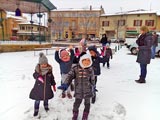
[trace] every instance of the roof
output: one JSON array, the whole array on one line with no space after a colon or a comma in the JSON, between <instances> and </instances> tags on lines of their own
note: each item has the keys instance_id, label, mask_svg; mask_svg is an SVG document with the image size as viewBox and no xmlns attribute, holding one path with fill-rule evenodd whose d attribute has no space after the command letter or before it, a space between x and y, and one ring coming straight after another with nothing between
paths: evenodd
<instances>
[{"instance_id":1,"label":"roof","mask_svg":"<svg viewBox=\"0 0 160 120\"><path fill-rule=\"evenodd\" d=\"M18 8L20 9L22 13L31 13L46 12L50 11L57 8L48 0L0 0L0 9L2 9L6 11L10 11L13 12Z\"/></svg>"},{"instance_id":2,"label":"roof","mask_svg":"<svg viewBox=\"0 0 160 120\"><path fill-rule=\"evenodd\" d=\"M141 14L147 14L152 13L153 14L157 14L157 12L156 11L152 11L140 9L136 10L128 11L113 13L115 14L104 14L100 16L113 16L124 15L128 15Z\"/></svg>"},{"instance_id":3,"label":"roof","mask_svg":"<svg viewBox=\"0 0 160 120\"><path fill-rule=\"evenodd\" d=\"M75 11L100 11L102 9L100 8L91 8L93 9L89 8L58 8L60 9L52 10L53 11L72 11L70 12Z\"/></svg>"}]
</instances>

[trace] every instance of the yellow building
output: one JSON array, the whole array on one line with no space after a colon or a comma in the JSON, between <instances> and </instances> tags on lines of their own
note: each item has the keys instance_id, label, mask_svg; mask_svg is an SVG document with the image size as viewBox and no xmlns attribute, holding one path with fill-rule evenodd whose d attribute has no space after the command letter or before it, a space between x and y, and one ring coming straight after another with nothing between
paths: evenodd
<instances>
[{"instance_id":1,"label":"yellow building","mask_svg":"<svg viewBox=\"0 0 160 120\"><path fill-rule=\"evenodd\" d=\"M160 13L157 12L157 20L156 18L157 22L156 27L156 31L160 32Z\"/></svg>"},{"instance_id":2,"label":"yellow building","mask_svg":"<svg viewBox=\"0 0 160 120\"><path fill-rule=\"evenodd\" d=\"M41 36L41 39L42 41L49 40L48 29L48 27L40 25L35 23L31 24L30 22L27 22L27 18L19 16L9 15L6 14L8 13L2 10L0 12L0 40L39 40L39 36Z\"/></svg>"},{"instance_id":3,"label":"yellow building","mask_svg":"<svg viewBox=\"0 0 160 120\"><path fill-rule=\"evenodd\" d=\"M93 9L91 5L90 8L78 9L57 10L52 11L50 16L52 20L51 25L51 38L52 40L61 39L78 39L85 38L98 37L99 35L99 29L100 15L103 14L104 14L104 10L101 5L101 7L97 9Z\"/></svg>"},{"instance_id":4,"label":"yellow building","mask_svg":"<svg viewBox=\"0 0 160 120\"><path fill-rule=\"evenodd\" d=\"M156 12L151 11L139 10L135 10L137 11L132 11L124 12L113 14L107 14L101 15L100 20L100 36L105 33L109 38L121 39L125 39L127 37L135 37L139 34L140 30L140 27L144 25L148 26L149 30L151 31L155 31L159 30L158 25L157 27L158 19L157 21L157 16Z\"/></svg>"},{"instance_id":5,"label":"yellow building","mask_svg":"<svg viewBox=\"0 0 160 120\"><path fill-rule=\"evenodd\" d=\"M22 21L26 21L27 19L23 17L18 17L11 15L7 15L7 12L3 11L0 11L0 22L1 20L0 25L0 40L18 40L18 38L17 33L19 29L19 25L18 24Z\"/></svg>"},{"instance_id":6,"label":"yellow building","mask_svg":"<svg viewBox=\"0 0 160 120\"><path fill-rule=\"evenodd\" d=\"M7 14L4 10L0 9L0 40L5 40L6 38L6 34L5 36L6 30L5 27L6 29L5 24L5 19L7 15Z\"/></svg>"}]
</instances>

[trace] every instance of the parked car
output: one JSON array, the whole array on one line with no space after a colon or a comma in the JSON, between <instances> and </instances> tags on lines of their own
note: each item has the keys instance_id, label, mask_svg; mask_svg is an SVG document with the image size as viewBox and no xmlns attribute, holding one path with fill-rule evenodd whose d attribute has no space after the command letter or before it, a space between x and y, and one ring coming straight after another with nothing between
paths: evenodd
<instances>
[{"instance_id":1,"label":"parked car","mask_svg":"<svg viewBox=\"0 0 160 120\"><path fill-rule=\"evenodd\" d=\"M138 39L136 37L134 38L127 38L125 39L125 43L124 43L128 49L133 43L136 43L134 42Z\"/></svg>"},{"instance_id":2,"label":"parked car","mask_svg":"<svg viewBox=\"0 0 160 120\"><path fill-rule=\"evenodd\" d=\"M131 53L131 54L136 55L138 51L137 50L138 45L137 45L135 41L132 45L130 45L129 49ZM158 38L158 46L156 48L156 53L160 58L160 35Z\"/></svg>"}]
</instances>

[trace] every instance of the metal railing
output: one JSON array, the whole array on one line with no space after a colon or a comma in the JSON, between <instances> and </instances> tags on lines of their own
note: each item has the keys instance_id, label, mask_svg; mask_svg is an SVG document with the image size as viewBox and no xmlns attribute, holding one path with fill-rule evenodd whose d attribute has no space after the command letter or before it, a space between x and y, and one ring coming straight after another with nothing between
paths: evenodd
<instances>
[{"instance_id":1,"label":"metal railing","mask_svg":"<svg viewBox=\"0 0 160 120\"><path fill-rule=\"evenodd\" d=\"M0 45L7 44L12 44L16 45L23 44L40 44L40 42L38 41L1 41L0 39ZM50 44L52 42L41 42L41 44Z\"/></svg>"}]
</instances>

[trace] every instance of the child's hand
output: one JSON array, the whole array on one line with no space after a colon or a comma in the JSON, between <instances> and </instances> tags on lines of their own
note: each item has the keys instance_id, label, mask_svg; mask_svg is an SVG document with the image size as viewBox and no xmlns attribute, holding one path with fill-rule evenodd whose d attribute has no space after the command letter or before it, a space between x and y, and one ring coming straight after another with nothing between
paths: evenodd
<instances>
[{"instance_id":1,"label":"child's hand","mask_svg":"<svg viewBox=\"0 0 160 120\"><path fill-rule=\"evenodd\" d=\"M55 93L56 91L56 85L53 85L53 89Z\"/></svg>"},{"instance_id":2,"label":"child's hand","mask_svg":"<svg viewBox=\"0 0 160 120\"><path fill-rule=\"evenodd\" d=\"M39 76L38 79L40 82L44 83L42 76Z\"/></svg>"}]
</instances>

